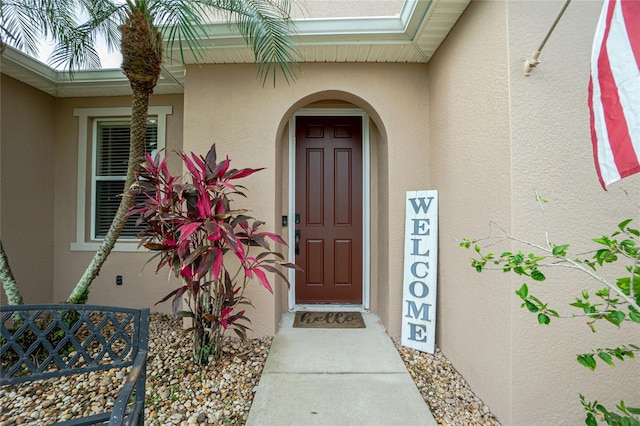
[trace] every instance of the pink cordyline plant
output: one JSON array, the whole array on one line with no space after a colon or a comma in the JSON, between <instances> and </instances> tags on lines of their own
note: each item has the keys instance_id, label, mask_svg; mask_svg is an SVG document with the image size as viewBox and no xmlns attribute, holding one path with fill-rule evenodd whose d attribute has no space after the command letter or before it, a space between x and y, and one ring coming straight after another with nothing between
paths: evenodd
<instances>
[{"instance_id":1,"label":"pink cordyline plant","mask_svg":"<svg viewBox=\"0 0 640 426\"><path fill-rule=\"evenodd\" d=\"M156 272L167 265L184 284L171 292L158 303L172 299L173 312L182 316L192 318L193 350L195 362L203 363L220 358L223 335L227 328L232 328L240 338L246 338L249 320L245 315L245 310L239 310L240 305L252 305L243 292L253 277L269 291L273 290L266 272L277 274L288 284L287 277L278 267L297 268L294 264L285 262L281 254L270 249L269 241L287 246L277 234L260 230L262 222L246 215L247 210L231 208L231 195L244 196L244 187L230 182L249 176L262 169L231 169L228 156L218 163L214 144L205 157L178 152L187 172L183 180L168 171L166 156L153 158L148 154L132 191L136 194L144 194L146 198L134 205L128 215L138 217L137 224L146 226L138 235L140 245L156 253L149 262L159 257ZM187 310L178 311L182 300L186 303ZM232 275L229 264L239 265Z\"/></svg>"}]
</instances>

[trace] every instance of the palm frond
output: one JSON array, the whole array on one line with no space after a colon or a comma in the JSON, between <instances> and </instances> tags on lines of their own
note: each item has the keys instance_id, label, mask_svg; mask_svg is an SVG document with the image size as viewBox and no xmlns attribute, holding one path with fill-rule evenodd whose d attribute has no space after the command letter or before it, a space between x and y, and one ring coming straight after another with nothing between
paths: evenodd
<instances>
[{"instance_id":1,"label":"palm frond","mask_svg":"<svg viewBox=\"0 0 640 426\"><path fill-rule=\"evenodd\" d=\"M193 54L196 60L202 59L204 52L200 40L207 34L204 25L208 18L208 9L201 4L192 0L159 0L153 2L151 9L151 13L154 17L156 26L161 29L162 35L167 44L168 50L172 52L176 44L180 53L180 58L183 63L186 62L185 54L187 50Z\"/></svg>"},{"instance_id":2,"label":"palm frond","mask_svg":"<svg viewBox=\"0 0 640 426\"><path fill-rule=\"evenodd\" d=\"M64 39L57 44L48 62L53 68L62 67L67 69L71 72L82 69L96 69L100 67L100 59L95 47L95 32L76 30L67 32Z\"/></svg>"},{"instance_id":3,"label":"palm frond","mask_svg":"<svg viewBox=\"0 0 640 426\"><path fill-rule=\"evenodd\" d=\"M63 28L70 28L74 27L73 12L73 4L71 0L10 0L8 1L0 1L0 43L8 41L15 47L33 56L37 55L40 39L50 36L55 36L57 32Z\"/></svg>"},{"instance_id":4,"label":"palm frond","mask_svg":"<svg viewBox=\"0 0 640 426\"><path fill-rule=\"evenodd\" d=\"M225 12L230 25L236 25L247 43L253 50L255 60L258 64L258 73L263 86L271 74L275 86L278 68L288 83L296 78L295 71L300 69L297 60L302 57L293 43L292 37L295 33L295 26L290 16L291 0L193 0L209 8Z\"/></svg>"},{"instance_id":5,"label":"palm frond","mask_svg":"<svg viewBox=\"0 0 640 426\"><path fill-rule=\"evenodd\" d=\"M111 1L99 0L80 0L83 4L83 9L87 11L89 18L84 24L86 29L90 28L98 34L104 37L110 51L120 50L120 41L121 35L118 26L124 22L128 15L129 8L126 3L120 4L116 4Z\"/></svg>"},{"instance_id":6,"label":"palm frond","mask_svg":"<svg viewBox=\"0 0 640 426\"><path fill-rule=\"evenodd\" d=\"M35 56L38 50L38 41L39 33L36 28L31 23L27 12L21 7L13 7L3 4L2 6L1 21L0 25L2 32L0 36L3 43L9 43L18 49Z\"/></svg>"},{"instance_id":7,"label":"palm frond","mask_svg":"<svg viewBox=\"0 0 640 426\"><path fill-rule=\"evenodd\" d=\"M80 0L80 4L88 16L88 20L73 28L66 28L57 35L58 44L49 60L50 65L56 67L62 67L70 71L82 69L90 69L101 68L100 59L96 49L96 41L98 36L103 36L110 50L115 50L119 48L120 36L118 25L126 19L127 4L117 4L108 0Z\"/></svg>"},{"instance_id":8,"label":"palm frond","mask_svg":"<svg viewBox=\"0 0 640 426\"><path fill-rule=\"evenodd\" d=\"M32 6L36 8L41 15L42 21L40 24L42 26L43 34L46 38L50 36L54 37L69 28L73 28L76 24L75 16L76 8L73 0L32 0L31 3L36 3Z\"/></svg>"},{"instance_id":9,"label":"palm frond","mask_svg":"<svg viewBox=\"0 0 640 426\"><path fill-rule=\"evenodd\" d=\"M54 52L49 61L50 65L72 70L101 67L95 44L97 37L102 36L110 50L120 49L120 25L126 21L132 10L142 11L148 17L149 22L160 29L170 51L177 47L182 63L186 62L188 52L197 60L201 60L206 52L201 42L207 37L206 24L220 12L230 25L236 25L248 45L253 51L255 60L258 64L258 74L263 86L271 75L274 86L279 70L288 83L296 77L297 61L301 56L295 47L291 38L296 29L290 17L291 0L128 0L124 2L111 0L0 0L0 42L7 41L30 54L36 54L39 40L42 36L50 36L58 42ZM90 17L84 22L76 24L74 15L81 11Z\"/></svg>"}]
</instances>

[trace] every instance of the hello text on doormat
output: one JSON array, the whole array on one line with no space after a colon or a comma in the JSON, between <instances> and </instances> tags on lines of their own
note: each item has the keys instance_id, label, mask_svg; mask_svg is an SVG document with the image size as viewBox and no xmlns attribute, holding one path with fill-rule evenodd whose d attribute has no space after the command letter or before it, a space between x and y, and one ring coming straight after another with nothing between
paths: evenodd
<instances>
[{"instance_id":1,"label":"hello text on doormat","mask_svg":"<svg viewBox=\"0 0 640 426\"><path fill-rule=\"evenodd\" d=\"M360 312L296 312L293 327L298 328L366 328L363 318Z\"/></svg>"}]
</instances>

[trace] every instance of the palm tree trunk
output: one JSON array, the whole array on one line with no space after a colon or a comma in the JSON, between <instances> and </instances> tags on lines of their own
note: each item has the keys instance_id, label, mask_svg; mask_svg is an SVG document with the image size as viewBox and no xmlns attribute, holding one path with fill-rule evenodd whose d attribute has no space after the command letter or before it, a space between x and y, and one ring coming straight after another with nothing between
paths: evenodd
<instances>
[{"instance_id":1,"label":"palm tree trunk","mask_svg":"<svg viewBox=\"0 0 640 426\"><path fill-rule=\"evenodd\" d=\"M24 302L18 285L10 268L8 259L3 247L1 239L0 241L0 279L2 282L3 287L9 305L22 305Z\"/></svg>"},{"instance_id":2,"label":"palm tree trunk","mask_svg":"<svg viewBox=\"0 0 640 426\"><path fill-rule=\"evenodd\" d=\"M135 202L135 196L126 192L135 183L135 173L139 168L144 159L145 138L149 99L160 75L162 58L161 36L145 12L139 9L134 9L124 23L119 28L122 35L121 45L123 57L122 69L129 80L132 90L132 113L131 122L130 153L125 184L122 198L116 214L108 231L98 250L74 289L68 298L66 303L87 303L89 287L109 255L126 223L126 215Z\"/></svg>"},{"instance_id":3,"label":"palm tree trunk","mask_svg":"<svg viewBox=\"0 0 640 426\"><path fill-rule=\"evenodd\" d=\"M135 195L127 193L128 189L135 183L135 173L139 168L144 159L145 138L148 107L150 92L136 90L132 83L134 90L132 97L132 115L130 141L130 152L126 177L123 194L117 211L109 229L100 246L84 273L67 299L66 303L73 304L85 304L88 298L89 287L99 272L114 246L127 220L126 215L135 202Z\"/></svg>"}]
</instances>

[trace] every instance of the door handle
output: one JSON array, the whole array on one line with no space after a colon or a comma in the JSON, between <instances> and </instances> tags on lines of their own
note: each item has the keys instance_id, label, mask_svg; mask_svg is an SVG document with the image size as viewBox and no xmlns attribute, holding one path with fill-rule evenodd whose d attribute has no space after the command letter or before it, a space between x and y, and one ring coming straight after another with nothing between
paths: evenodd
<instances>
[{"instance_id":1,"label":"door handle","mask_svg":"<svg viewBox=\"0 0 640 426\"><path fill-rule=\"evenodd\" d=\"M301 235L301 233L299 229L296 229L295 232L295 254L298 255L300 254L299 246Z\"/></svg>"}]
</instances>

